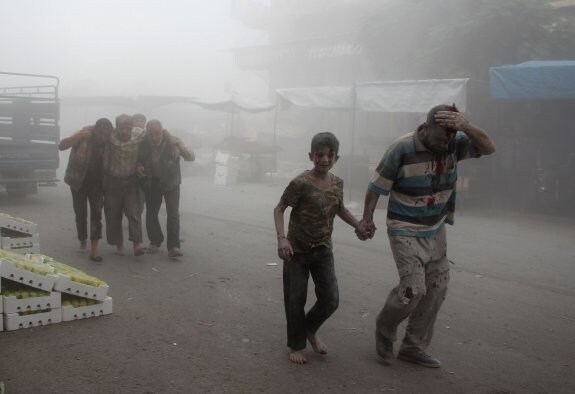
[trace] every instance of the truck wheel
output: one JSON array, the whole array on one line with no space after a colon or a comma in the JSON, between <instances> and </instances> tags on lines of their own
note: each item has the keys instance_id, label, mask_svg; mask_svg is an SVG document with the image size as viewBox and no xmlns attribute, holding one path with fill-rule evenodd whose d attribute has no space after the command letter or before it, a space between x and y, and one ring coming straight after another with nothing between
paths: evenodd
<instances>
[{"instance_id":1,"label":"truck wheel","mask_svg":"<svg viewBox=\"0 0 575 394\"><path fill-rule=\"evenodd\" d=\"M18 198L24 197L31 194L37 194L38 190L37 184L33 182L28 183L20 183L6 186L6 190L7 194L11 197Z\"/></svg>"}]
</instances>

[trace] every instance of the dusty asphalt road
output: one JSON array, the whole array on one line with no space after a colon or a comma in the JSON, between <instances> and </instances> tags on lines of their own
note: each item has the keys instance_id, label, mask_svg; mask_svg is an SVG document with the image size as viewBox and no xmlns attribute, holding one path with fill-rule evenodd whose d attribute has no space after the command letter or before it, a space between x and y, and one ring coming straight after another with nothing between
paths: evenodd
<instances>
[{"instance_id":1,"label":"dusty asphalt road","mask_svg":"<svg viewBox=\"0 0 575 394\"><path fill-rule=\"evenodd\" d=\"M209 179L186 179L183 187L181 216L184 257L176 262L168 260L165 251L156 256L114 256L112 247L102 246L103 263L97 264L74 252L76 245L70 192L64 186L41 190L40 194L17 202L0 195L0 210L39 223L42 252L108 281L114 301L113 315L35 328L0 333L0 381L4 382L7 393L221 393L286 392L407 393L575 393L575 221L544 217L458 212L455 226L448 228L449 257L455 262L448 298L440 314L430 352L445 364L437 371L399 362L389 368L378 363L374 350L374 320L397 277L384 230L384 211L378 211L379 232L374 240L362 244L345 224L338 220L334 235L336 263L341 295L340 308L319 332L331 351L326 358L310 354L307 366L295 366L287 360L280 265L274 266L276 242L271 212L285 185L284 179L268 184L223 187L213 185Z\"/></svg>"}]
</instances>

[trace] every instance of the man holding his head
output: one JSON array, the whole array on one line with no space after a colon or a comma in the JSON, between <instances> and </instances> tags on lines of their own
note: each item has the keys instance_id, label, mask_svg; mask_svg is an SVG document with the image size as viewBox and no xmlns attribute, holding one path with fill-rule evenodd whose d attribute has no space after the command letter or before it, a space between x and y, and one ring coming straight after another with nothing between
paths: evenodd
<instances>
[{"instance_id":1,"label":"man holding his head","mask_svg":"<svg viewBox=\"0 0 575 394\"><path fill-rule=\"evenodd\" d=\"M145 193L146 207L146 226L148 237L150 241L149 253L156 253L164 240L158 216L163 200L165 200L167 216L167 222L166 226L168 254L170 258L175 258L183 255L180 248L180 233L179 210L181 176L180 165L180 156L186 161L193 161L195 157L193 151L187 149L179 139L169 135L159 120L150 120L146 126L147 133L140 147L138 170L145 180L142 184Z\"/></svg>"},{"instance_id":2,"label":"man holding his head","mask_svg":"<svg viewBox=\"0 0 575 394\"><path fill-rule=\"evenodd\" d=\"M357 235L361 240L364 233L371 239L375 231L373 215L380 195L389 195L387 214L387 230L393 255L400 278L399 285L390 292L384 306L376 319L376 351L385 363L389 363L393 358L393 346L399 324L408 317L408 324L397 358L426 367L439 367L441 363L425 351L431 341L435 320L446 295L449 278L449 261L446 254L446 234L445 223L452 224L455 205L455 189L457 177L457 165L459 161L491 154L495 151L495 145L485 131L469 122L457 109L455 105L439 105L429 111L425 122L414 131L400 138L388 148L380 162L366 192L363 217Z\"/></svg>"}]
</instances>

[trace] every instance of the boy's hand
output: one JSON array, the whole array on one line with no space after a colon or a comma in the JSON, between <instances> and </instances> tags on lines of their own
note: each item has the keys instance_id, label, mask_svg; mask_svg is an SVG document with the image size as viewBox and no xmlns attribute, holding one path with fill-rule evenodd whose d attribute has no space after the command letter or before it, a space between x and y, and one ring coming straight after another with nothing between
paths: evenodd
<instances>
[{"instance_id":1,"label":"boy's hand","mask_svg":"<svg viewBox=\"0 0 575 394\"><path fill-rule=\"evenodd\" d=\"M291 244L287 238L283 237L278 240L278 254L279 258L287 262L290 261L293 255L293 249L291 245Z\"/></svg>"},{"instance_id":2,"label":"boy's hand","mask_svg":"<svg viewBox=\"0 0 575 394\"><path fill-rule=\"evenodd\" d=\"M362 219L359 223L359 224L355 231L357 236L360 240L365 240L373 238L374 235L376 230L375 224L370 219L369 221L364 219Z\"/></svg>"},{"instance_id":3,"label":"boy's hand","mask_svg":"<svg viewBox=\"0 0 575 394\"><path fill-rule=\"evenodd\" d=\"M144 177L146 175L145 172L145 167L141 164L137 164L136 171L137 169L137 173L140 177Z\"/></svg>"}]
</instances>

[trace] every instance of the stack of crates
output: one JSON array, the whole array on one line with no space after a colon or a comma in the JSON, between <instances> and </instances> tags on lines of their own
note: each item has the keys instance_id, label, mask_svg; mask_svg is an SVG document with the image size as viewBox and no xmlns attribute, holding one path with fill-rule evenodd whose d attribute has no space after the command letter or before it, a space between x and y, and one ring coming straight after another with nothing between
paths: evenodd
<instances>
[{"instance_id":1,"label":"stack of crates","mask_svg":"<svg viewBox=\"0 0 575 394\"><path fill-rule=\"evenodd\" d=\"M32 253L40 253L40 244L37 224L31 222L26 220L3 213L0 213L0 248L6 250L21 254Z\"/></svg>"},{"instance_id":2,"label":"stack of crates","mask_svg":"<svg viewBox=\"0 0 575 394\"><path fill-rule=\"evenodd\" d=\"M3 252L0 258L0 277L3 284L1 289L3 309L2 314L4 330L15 330L21 328L33 327L62 322L61 294L52 290L58 277L50 273L39 266L32 271L21 268L21 264L25 264L25 256L13 255L9 252Z\"/></svg>"},{"instance_id":3,"label":"stack of crates","mask_svg":"<svg viewBox=\"0 0 575 394\"><path fill-rule=\"evenodd\" d=\"M109 289L108 285L74 268L55 261L47 256L36 254L22 256L12 252L0 251L0 292L1 296L0 309L1 316L0 323L0 331L4 330L8 331L51 324L80 319L105 315L112 313L112 298L107 295Z\"/></svg>"}]
</instances>

